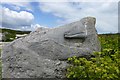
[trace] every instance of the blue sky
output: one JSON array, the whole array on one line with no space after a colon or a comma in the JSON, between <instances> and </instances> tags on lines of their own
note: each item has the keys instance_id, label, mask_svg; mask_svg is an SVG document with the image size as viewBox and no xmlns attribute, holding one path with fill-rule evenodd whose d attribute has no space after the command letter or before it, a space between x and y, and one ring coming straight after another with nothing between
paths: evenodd
<instances>
[{"instance_id":1,"label":"blue sky","mask_svg":"<svg viewBox=\"0 0 120 80\"><path fill-rule=\"evenodd\" d=\"M74 2L72 1L70 2L66 0L62 2L59 2L59 0L51 2L38 1L34 2L26 1L27 2L22 2L19 0L17 1L19 2L14 2L14 0L12 0L12 2L9 1L11 0L7 0L6 2L3 1L0 5L1 6L0 13L2 13L2 15L0 14L2 18L0 21L2 23L1 27L14 29L25 30L32 30L32 31L39 27L48 27L50 28L59 26L73 22L79 20L84 17L91 16L95 17L97 21L96 26L96 30L97 28L98 33L117 33L118 31L118 4L117 0L104 1L100 2L92 1L94 2L86 2L82 0L83 1Z\"/></svg>"}]
</instances>

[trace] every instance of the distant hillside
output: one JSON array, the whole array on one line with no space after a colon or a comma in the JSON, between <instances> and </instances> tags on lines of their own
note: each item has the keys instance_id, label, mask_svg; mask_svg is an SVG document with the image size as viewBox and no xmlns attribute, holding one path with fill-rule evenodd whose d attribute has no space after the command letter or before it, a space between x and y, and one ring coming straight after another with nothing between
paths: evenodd
<instances>
[{"instance_id":1,"label":"distant hillside","mask_svg":"<svg viewBox=\"0 0 120 80\"><path fill-rule=\"evenodd\" d=\"M25 31L15 30L3 28L0 28L0 33L9 32L10 33L23 34L28 34L32 31Z\"/></svg>"},{"instance_id":2,"label":"distant hillside","mask_svg":"<svg viewBox=\"0 0 120 80\"><path fill-rule=\"evenodd\" d=\"M32 31L24 31L14 30L10 29L0 28L0 33L2 33L1 38L3 40L0 40L1 41L5 42L12 41L16 38L16 34L22 35L23 34L28 34Z\"/></svg>"}]
</instances>

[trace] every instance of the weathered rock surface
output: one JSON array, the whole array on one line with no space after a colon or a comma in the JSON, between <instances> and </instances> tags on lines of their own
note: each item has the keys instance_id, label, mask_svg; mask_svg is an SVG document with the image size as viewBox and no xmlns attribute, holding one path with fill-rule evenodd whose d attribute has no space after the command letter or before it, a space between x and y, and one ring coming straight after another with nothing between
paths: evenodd
<instances>
[{"instance_id":1,"label":"weathered rock surface","mask_svg":"<svg viewBox=\"0 0 120 80\"><path fill-rule=\"evenodd\" d=\"M79 57L84 56L88 56L92 55L92 52L95 51L99 51L101 50L99 40L98 42L97 33L95 27L95 25L96 19L92 17L87 17L85 18L84 18L79 21L68 24L60 27L49 29L50 28L40 29L35 31L31 33L27 36L25 38L21 38L16 40L12 42L8 45L3 48L2 55L2 77L5 78L48 78L65 78L65 70L68 65L69 65L66 60L69 57L75 56Z\"/></svg>"}]
</instances>

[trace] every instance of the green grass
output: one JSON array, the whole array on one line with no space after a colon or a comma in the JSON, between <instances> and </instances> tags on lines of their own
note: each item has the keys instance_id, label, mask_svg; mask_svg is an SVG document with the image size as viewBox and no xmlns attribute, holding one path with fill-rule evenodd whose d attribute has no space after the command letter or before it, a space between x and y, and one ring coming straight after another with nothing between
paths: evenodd
<instances>
[{"instance_id":1,"label":"green grass","mask_svg":"<svg viewBox=\"0 0 120 80\"><path fill-rule=\"evenodd\" d=\"M120 35L118 34L102 34L98 36L99 40L100 40L102 49L111 48L111 49L115 49L119 48L120 45L118 45L118 38L120 38Z\"/></svg>"}]
</instances>

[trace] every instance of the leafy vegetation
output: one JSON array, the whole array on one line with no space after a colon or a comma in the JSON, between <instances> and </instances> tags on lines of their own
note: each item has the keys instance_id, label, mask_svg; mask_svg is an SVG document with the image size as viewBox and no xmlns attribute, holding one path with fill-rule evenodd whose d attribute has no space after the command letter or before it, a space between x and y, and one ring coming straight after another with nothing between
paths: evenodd
<instances>
[{"instance_id":1,"label":"leafy vegetation","mask_svg":"<svg viewBox=\"0 0 120 80\"><path fill-rule=\"evenodd\" d=\"M77 58L76 56L69 58L68 59L68 60L71 65L67 70L67 75L66 73L67 78L75 79L80 80L119 80L120 78L120 53L119 55L120 51L119 50L120 46L118 44L118 39L119 34L114 34L108 35L110 34L105 34L103 35L99 35L99 39L101 43L102 49L102 51L100 52L94 52L95 57L91 57L89 60L85 58Z\"/></svg>"}]
</instances>

